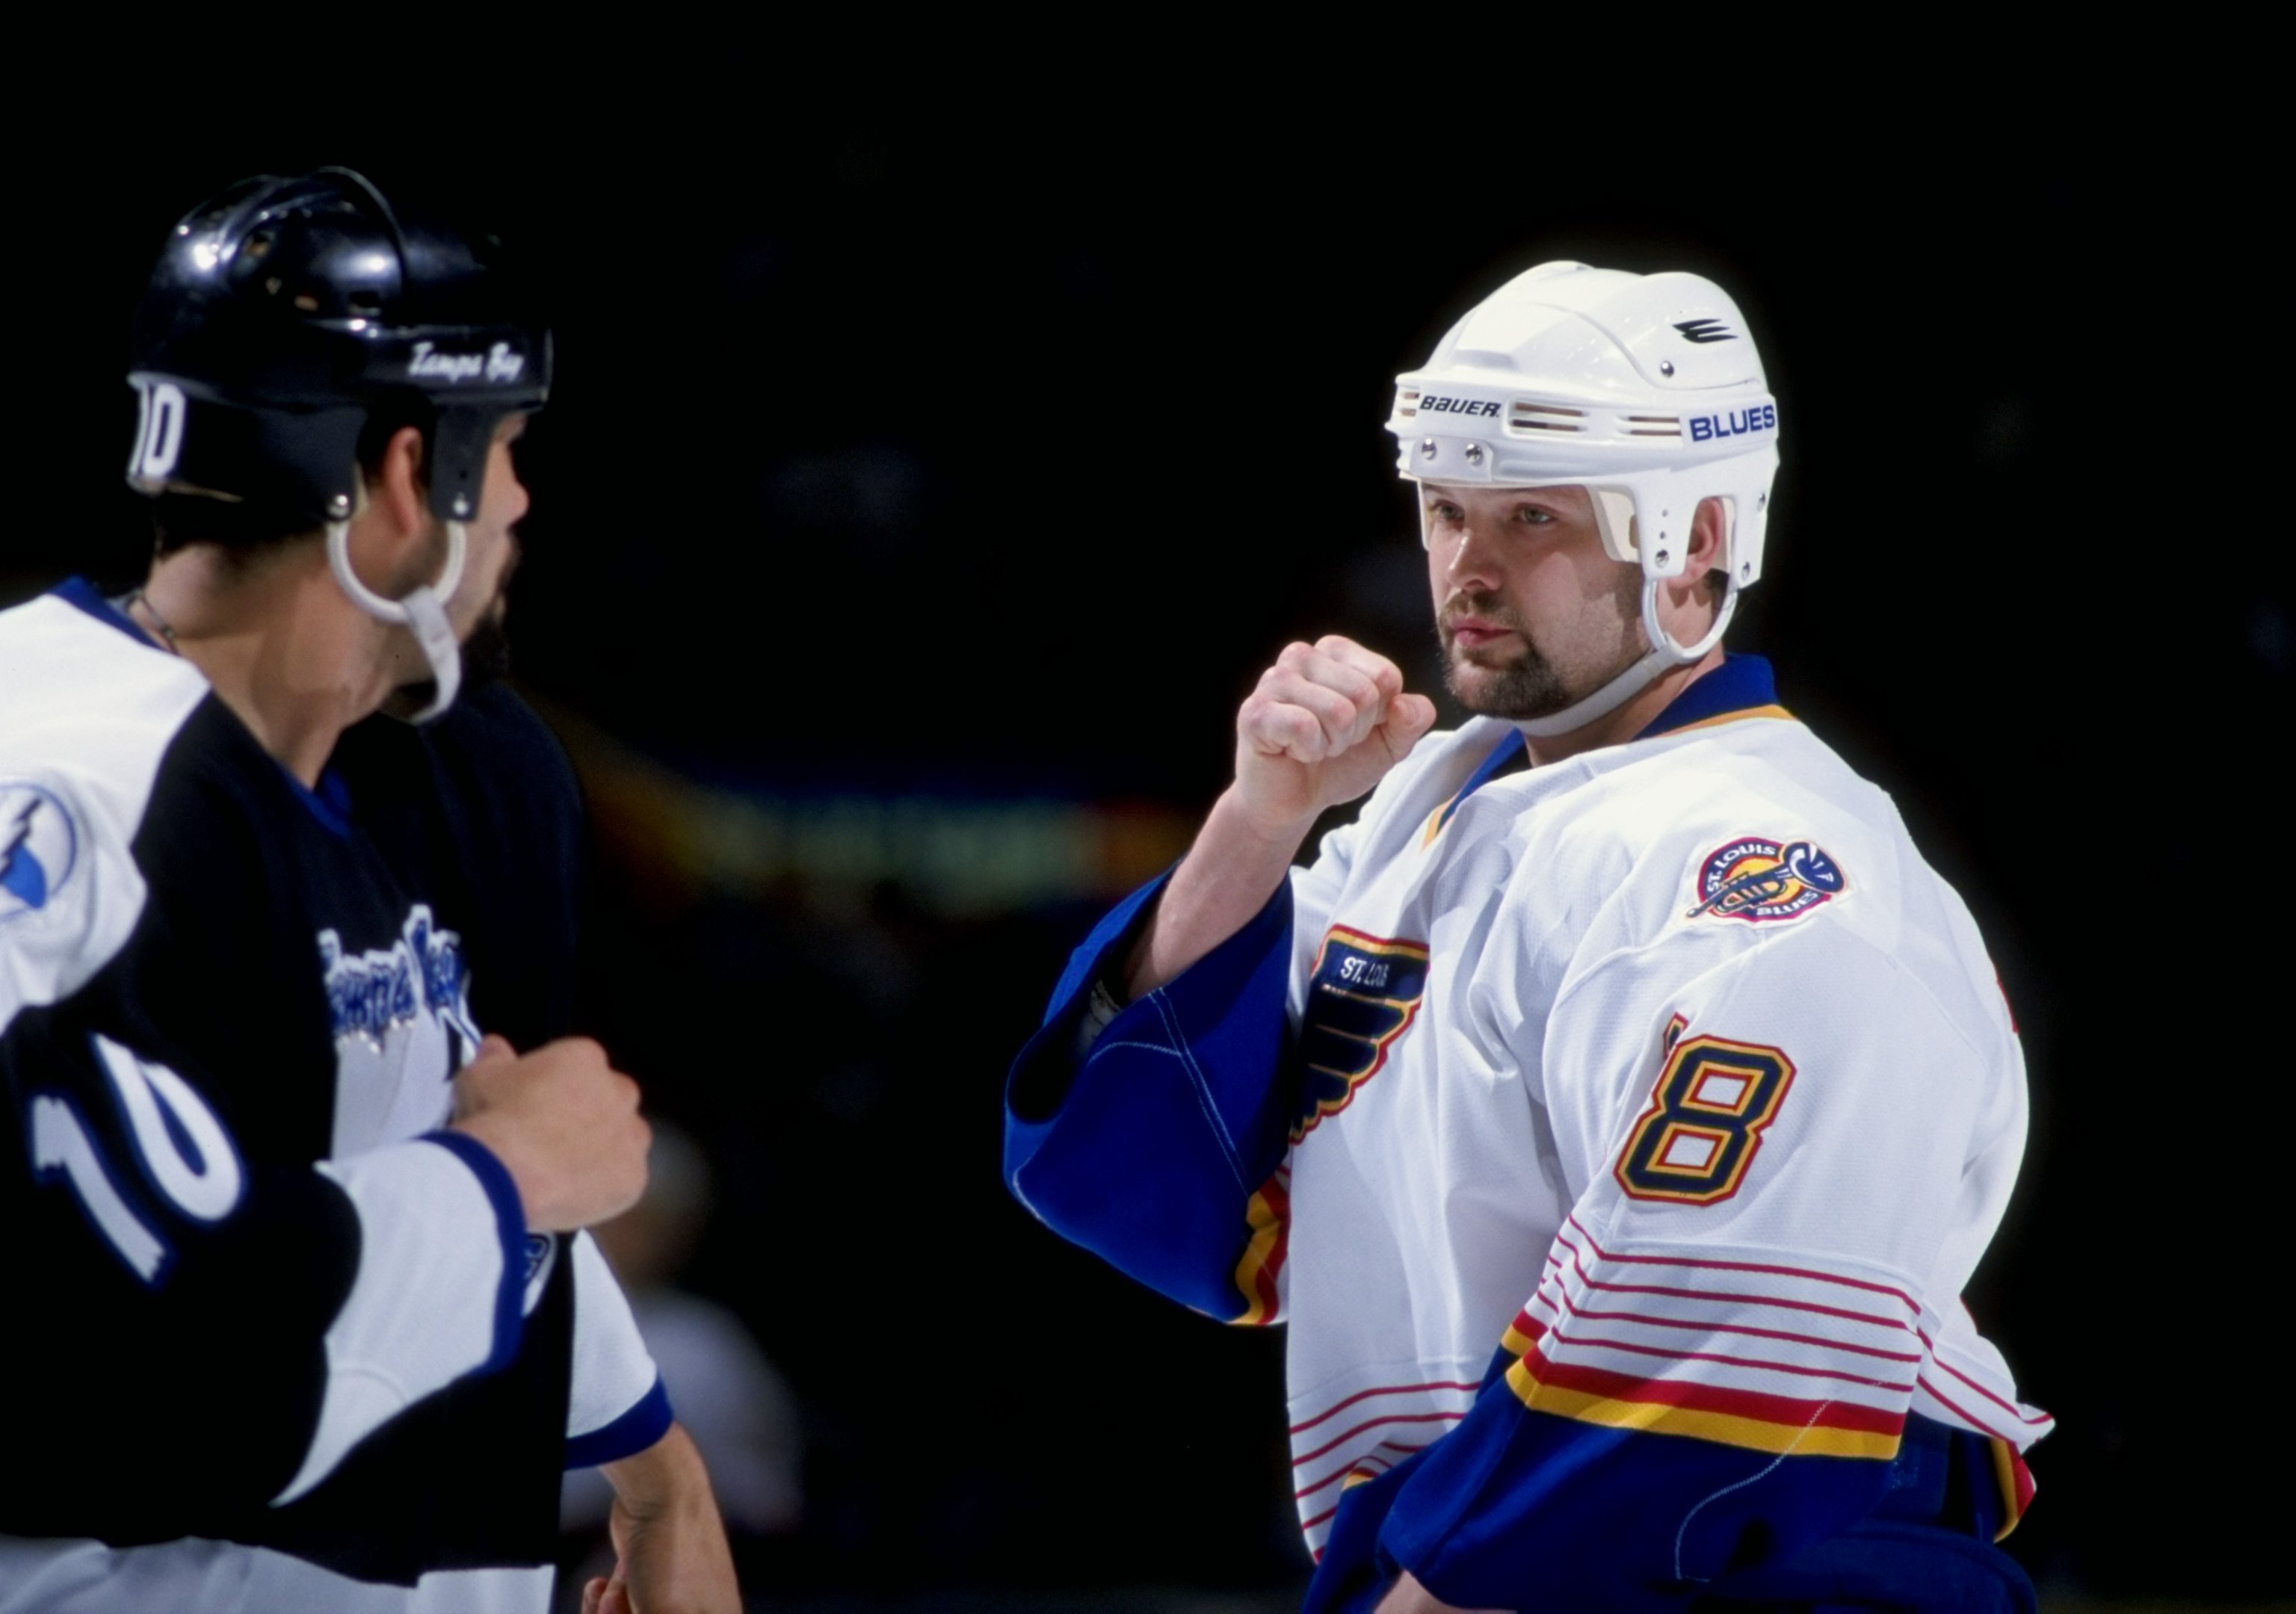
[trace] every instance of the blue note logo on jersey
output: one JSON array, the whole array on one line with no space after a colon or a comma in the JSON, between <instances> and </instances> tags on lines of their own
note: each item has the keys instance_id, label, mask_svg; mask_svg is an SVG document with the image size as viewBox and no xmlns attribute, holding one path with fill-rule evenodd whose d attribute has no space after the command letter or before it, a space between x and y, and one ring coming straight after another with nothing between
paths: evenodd
<instances>
[{"instance_id":1,"label":"blue note logo on jersey","mask_svg":"<svg viewBox=\"0 0 2296 1614\"><path fill-rule=\"evenodd\" d=\"M1349 1107L1360 1089L1385 1063L1390 1049L1414 1020L1426 987L1430 951L1422 944L1375 937L1335 925L1326 934L1308 984L1299 1047L1303 1079L1300 1110L1291 1134L1295 1144L1324 1119Z\"/></svg>"},{"instance_id":2,"label":"blue note logo on jersey","mask_svg":"<svg viewBox=\"0 0 2296 1614\"><path fill-rule=\"evenodd\" d=\"M1699 866L1698 903L1684 917L1694 919L1702 915L1760 922L1794 919L1845 891L1847 880L1839 865L1810 840L1779 841L1759 836L1736 839L1710 854Z\"/></svg>"},{"instance_id":3,"label":"blue note logo on jersey","mask_svg":"<svg viewBox=\"0 0 2296 1614\"><path fill-rule=\"evenodd\" d=\"M0 781L0 924L45 908L70 877L78 864L80 837L71 817L58 797L29 782Z\"/></svg>"}]
</instances>

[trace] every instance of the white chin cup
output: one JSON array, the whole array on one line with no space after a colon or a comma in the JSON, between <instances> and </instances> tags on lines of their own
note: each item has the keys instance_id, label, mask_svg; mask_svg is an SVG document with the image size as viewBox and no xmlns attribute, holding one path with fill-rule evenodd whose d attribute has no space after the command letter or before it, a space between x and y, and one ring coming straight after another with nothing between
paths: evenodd
<instances>
[{"instance_id":1,"label":"white chin cup","mask_svg":"<svg viewBox=\"0 0 2296 1614\"><path fill-rule=\"evenodd\" d=\"M1738 591L1734 575L1727 578L1724 598L1709 631L1691 646L1677 645L1659 620L1657 604L1660 578L1645 574L1641 594L1641 614L1644 635L1653 648L1608 683L1563 710L1542 717L1513 720L1515 726L1529 738L1545 739L1570 733L1611 713L1669 669L1701 660L1718 644L1734 612Z\"/></svg>"},{"instance_id":2,"label":"white chin cup","mask_svg":"<svg viewBox=\"0 0 2296 1614\"><path fill-rule=\"evenodd\" d=\"M339 586L357 607L376 620L410 628L430 668L436 687L433 700L412 719L419 724L437 717L450 707L459 689L461 676L460 645L444 607L460 584L467 555L467 528L462 521L447 520L447 555L439 578L433 583L418 586L398 602L388 600L370 590L355 574L348 554L348 521L330 522L326 531L329 564Z\"/></svg>"}]
</instances>

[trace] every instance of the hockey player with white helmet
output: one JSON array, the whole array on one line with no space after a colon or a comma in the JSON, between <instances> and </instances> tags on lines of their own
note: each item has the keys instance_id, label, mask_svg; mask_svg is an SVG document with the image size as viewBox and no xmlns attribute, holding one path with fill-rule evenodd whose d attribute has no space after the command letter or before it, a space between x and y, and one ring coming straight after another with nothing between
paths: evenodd
<instances>
[{"instance_id":1,"label":"hockey player with white helmet","mask_svg":"<svg viewBox=\"0 0 2296 1614\"><path fill-rule=\"evenodd\" d=\"M1892 807L1779 704L1767 663L1722 650L1739 591L1759 581L1781 420L1743 317L1710 282L1551 263L1518 275L1464 317L1398 386L1389 425L1417 495L1447 682L1471 720L1447 733L1388 658L1338 635L1287 647L1238 713L1235 776L1177 868L1120 905L1078 948L1007 1088L1006 1172L1014 1193L1046 1223L1165 1292L1223 1321L1285 1324L1296 1503L1317 1568L1311 1610L1904 1607L2030 1609L2031 1586L1997 1547L2032 1492L2021 1453L2046 1430L1958 1299L2004 1212L2025 1140L2025 1081L2014 1027L1966 909L1915 852ZM1372 792L1306 866L1292 861L1320 813Z\"/></svg>"},{"instance_id":2,"label":"hockey player with white helmet","mask_svg":"<svg viewBox=\"0 0 2296 1614\"><path fill-rule=\"evenodd\" d=\"M1641 277L1554 262L1524 272L1447 332L1425 366L1401 377L1388 429L1400 440L1399 472L1415 483L1511 488L1584 487L1605 555L1641 569L1640 620L1650 651L1611 680L1561 711L1518 719L1527 734L1551 738L1583 728L1643 691L1664 671L1697 663L1718 647L1734 611L1739 589L1759 580L1770 486L1777 465L1775 405L1738 311L1713 283L1683 273ZM1688 571L1692 523L1701 501L1718 498L1726 551L1712 569L1722 590L1710 626L1689 645L1677 642L1657 612L1661 584Z\"/></svg>"}]
</instances>

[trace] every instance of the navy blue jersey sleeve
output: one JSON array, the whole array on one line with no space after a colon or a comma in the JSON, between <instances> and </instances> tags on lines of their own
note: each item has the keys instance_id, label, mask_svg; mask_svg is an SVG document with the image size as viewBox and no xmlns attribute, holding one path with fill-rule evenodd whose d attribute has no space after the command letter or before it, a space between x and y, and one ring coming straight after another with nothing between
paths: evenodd
<instances>
[{"instance_id":1,"label":"navy blue jersey sleeve","mask_svg":"<svg viewBox=\"0 0 2296 1614\"><path fill-rule=\"evenodd\" d=\"M1160 880L1136 893L1106 917L1074 952L1039 1030L1017 1058L1007 1087L1004 1170L1013 1192L1042 1222L1159 1291L1224 1322L1272 1322L1281 1311L1266 1249L1281 1234L1280 1174L1292 1108L1283 1078L1293 908L1288 884L1240 931L1176 979L1122 1009L1080 1052L1093 990L1117 965L1163 887Z\"/></svg>"},{"instance_id":2,"label":"navy blue jersey sleeve","mask_svg":"<svg viewBox=\"0 0 2296 1614\"><path fill-rule=\"evenodd\" d=\"M8 1176L7 1286L20 1313L10 1351L20 1387L10 1417L16 1450L39 1454L40 1485L12 1495L3 1528L18 1534L98 1534L115 1541L242 1532L230 1521L324 1475L362 1438L421 1393L427 1378L450 1379L506 1358L521 1330L509 1230L524 1234L515 1189L486 1151L414 1142L364 1157L332 1176L247 1152L199 1081L116 1024L106 1029L76 1007L18 1013L0 1042L11 1143L27 1170ZM472 1220L499 1233L494 1248L467 1249ZM388 1226L403 1248L381 1248L376 1233Z\"/></svg>"}]
</instances>

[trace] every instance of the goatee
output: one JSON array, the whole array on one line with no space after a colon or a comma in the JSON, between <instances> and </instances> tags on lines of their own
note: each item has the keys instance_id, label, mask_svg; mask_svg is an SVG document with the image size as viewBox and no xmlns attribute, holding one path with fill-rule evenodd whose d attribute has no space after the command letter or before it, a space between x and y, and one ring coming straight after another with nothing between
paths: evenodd
<instances>
[{"instance_id":1,"label":"goatee","mask_svg":"<svg viewBox=\"0 0 2296 1614\"><path fill-rule=\"evenodd\" d=\"M1470 596L1447 603L1438 623L1447 687L1465 711L1509 719L1538 718L1566 709L1573 699L1557 671L1512 614L1492 596ZM1454 617L1471 614L1513 629L1520 644L1503 662L1465 659L1458 649L1452 623Z\"/></svg>"}]
</instances>

